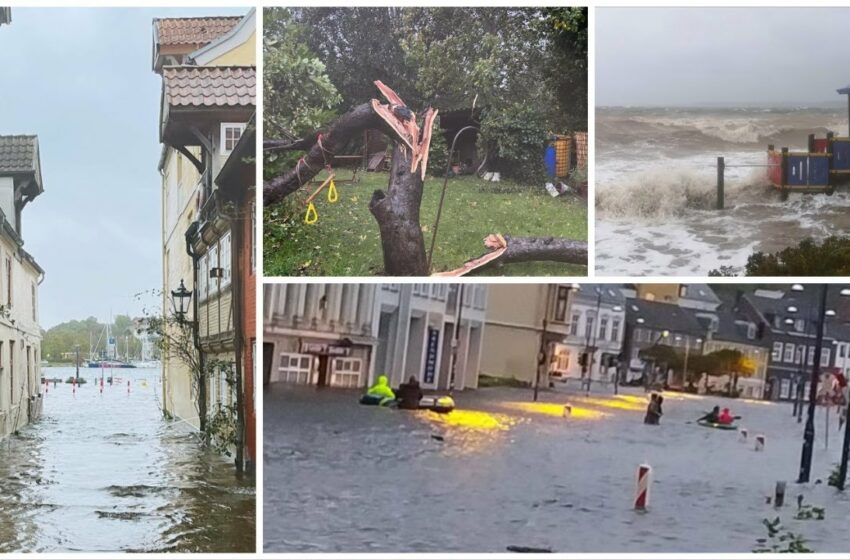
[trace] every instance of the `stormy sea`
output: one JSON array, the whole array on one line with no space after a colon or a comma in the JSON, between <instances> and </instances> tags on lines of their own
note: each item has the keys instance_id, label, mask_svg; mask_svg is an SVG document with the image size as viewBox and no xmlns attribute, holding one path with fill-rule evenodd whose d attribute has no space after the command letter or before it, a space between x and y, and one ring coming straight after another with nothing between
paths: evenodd
<instances>
[{"instance_id":1,"label":"stormy sea","mask_svg":"<svg viewBox=\"0 0 850 560\"><path fill-rule=\"evenodd\" d=\"M784 203L766 180L767 145L805 151L809 133L822 137L829 131L843 136L848 133L847 112L843 106L807 108L599 108L596 114L596 274L605 275L703 275L724 265L740 272L753 251L775 252L809 237L820 239L850 230L850 191L844 186L830 196L793 194ZM725 211L716 211L716 157L725 156Z\"/></svg>"}]
</instances>

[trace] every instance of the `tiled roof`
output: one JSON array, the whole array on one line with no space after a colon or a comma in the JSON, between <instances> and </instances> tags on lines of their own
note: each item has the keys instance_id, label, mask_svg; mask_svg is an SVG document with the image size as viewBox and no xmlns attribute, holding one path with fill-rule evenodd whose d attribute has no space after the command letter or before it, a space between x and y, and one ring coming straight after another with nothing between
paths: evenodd
<instances>
[{"instance_id":1,"label":"tiled roof","mask_svg":"<svg viewBox=\"0 0 850 560\"><path fill-rule=\"evenodd\" d=\"M156 35L156 40L159 45L203 45L213 41L227 33L240 22L241 17L237 16L230 17L167 18L159 18L154 20Z\"/></svg>"},{"instance_id":2,"label":"tiled roof","mask_svg":"<svg viewBox=\"0 0 850 560\"><path fill-rule=\"evenodd\" d=\"M36 172L38 167L38 141L36 136L32 135L13 135L11 136L0 136L0 174L11 173Z\"/></svg>"},{"instance_id":3,"label":"tiled roof","mask_svg":"<svg viewBox=\"0 0 850 560\"><path fill-rule=\"evenodd\" d=\"M247 107L255 105L256 85L256 72L254 67L242 66L181 66L177 67L164 67L163 73L166 102L170 107Z\"/></svg>"}]
</instances>

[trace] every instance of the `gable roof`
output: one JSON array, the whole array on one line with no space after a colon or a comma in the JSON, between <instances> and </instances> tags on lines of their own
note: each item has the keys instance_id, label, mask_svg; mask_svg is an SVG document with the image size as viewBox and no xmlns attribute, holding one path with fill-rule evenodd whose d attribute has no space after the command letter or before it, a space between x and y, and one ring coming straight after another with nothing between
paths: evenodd
<instances>
[{"instance_id":1,"label":"gable roof","mask_svg":"<svg viewBox=\"0 0 850 560\"><path fill-rule=\"evenodd\" d=\"M4 136L0 135L0 175L26 175L31 174L35 182L36 190L31 194L37 194L43 191L42 183L38 139L36 135L12 135Z\"/></svg>"},{"instance_id":2,"label":"gable roof","mask_svg":"<svg viewBox=\"0 0 850 560\"><path fill-rule=\"evenodd\" d=\"M237 45L245 42L254 32L256 28L255 8L251 8L230 30L192 52L189 56L192 61L199 65L204 65L216 58ZM234 45L229 45L232 41Z\"/></svg>"},{"instance_id":3,"label":"gable roof","mask_svg":"<svg viewBox=\"0 0 850 560\"><path fill-rule=\"evenodd\" d=\"M640 317L645 320L640 326L645 328L664 329L674 332L678 332L687 334L702 335L707 331L698 320L693 311L672 303L653 301L633 298L629 298L626 303L627 322L633 325L637 324L636 319Z\"/></svg>"}]
</instances>

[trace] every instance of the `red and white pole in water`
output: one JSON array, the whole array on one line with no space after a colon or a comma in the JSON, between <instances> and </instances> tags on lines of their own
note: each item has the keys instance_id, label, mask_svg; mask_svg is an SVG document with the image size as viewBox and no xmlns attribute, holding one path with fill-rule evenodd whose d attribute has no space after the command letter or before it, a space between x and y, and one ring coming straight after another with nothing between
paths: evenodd
<instances>
[{"instance_id":1,"label":"red and white pole in water","mask_svg":"<svg viewBox=\"0 0 850 560\"><path fill-rule=\"evenodd\" d=\"M765 436L761 434L760 434L756 436L755 441L755 451L763 451L765 446L766 440Z\"/></svg>"},{"instance_id":2,"label":"red and white pole in water","mask_svg":"<svg viewBox=\"0 0 850 560\"><path fill-rule=\"evenodd\" d=\"M104 379L105 378L101 377L100 382L100 392L102 395L104 388Z\"/></svg>"},{"instance_id":3,"label":"red and white pole in water","mask_svg":"<svg viewBox=\"0 0 850 560\"><path fill-rule=\"evenodd\" d=\"M637 483L636 494L634 504L634 509L640 511L645 511L649 503L649 488L651 481L651 474L652 470L650 465L646 464L643 464L639 466L637 474Z\"/></svg>"},{"instance_id":4,"label":"red and white pole in water","mask_svg":"<svg viewBox=\"0 0 850 560\"><path fill-rule=\"evenodd\" d=\"M72 377L72 393L75 394L76 392L76 378Z\"/></svg>"},{"instance_id":5,"label":"red and white pole in water","mask_svg":"<svg viewBox=\"0 0 850 560\"><path fill-rule=\"evenodd\" d=\"M130 393L130 382L131 384L130 380L128 380L127 385L127 391L129 395Z\"/></svg>"}]
</instances>

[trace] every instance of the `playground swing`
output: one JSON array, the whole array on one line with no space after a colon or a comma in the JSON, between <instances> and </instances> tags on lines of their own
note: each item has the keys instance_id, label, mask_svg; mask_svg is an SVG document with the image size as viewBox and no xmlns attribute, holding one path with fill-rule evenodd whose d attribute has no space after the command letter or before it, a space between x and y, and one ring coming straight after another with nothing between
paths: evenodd
<instances>
[{"instance_id":1,"label":"playground swing","mask_svg":"<svg viewBox=\"0 0 850 560\"><path fill-rule=\"evenodd\" d=\"M328 187L328 203L336 203L339 198L337 189L334 180L335 174L331 173L307 199L305 202L307 205L307 209L304 220L306 224L312 225L318 222L319 216L317 210L313 201L325 187Z\"/></svg>"}]
</instances>

